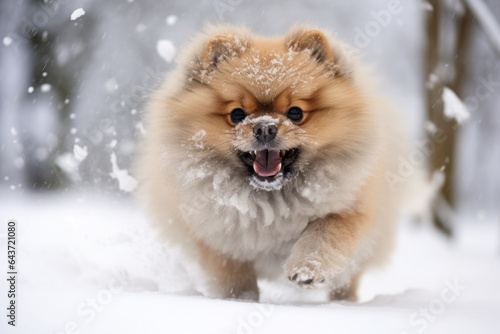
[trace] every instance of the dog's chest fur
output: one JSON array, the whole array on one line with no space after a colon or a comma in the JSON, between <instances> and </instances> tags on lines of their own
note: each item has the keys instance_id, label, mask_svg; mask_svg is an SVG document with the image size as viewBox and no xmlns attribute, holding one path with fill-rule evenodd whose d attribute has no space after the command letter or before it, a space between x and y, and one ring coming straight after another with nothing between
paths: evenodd
<instances>
[{"instance_id":1,"label":"dog's chest fur","mask_svg":"<svg viewBox=\"0 0 500 334\"><path fill-rule=\"evenodd\" d=\"M324 170L320 173L309 173L307 177L299 176L279 191L266 191L254 189L245 178L232 176L230 168L216 170L203 168L203 165L192 165L180 174L185 176L183 183L185 197L181 198L181 213L193 234L211 247L238 260L255 260L261 256L274 254L280 256L285 255L303 231L309 222L344 209L354 201L352 188L356 185L337 179L333 170Z\"/></svg>"}]
</instances>

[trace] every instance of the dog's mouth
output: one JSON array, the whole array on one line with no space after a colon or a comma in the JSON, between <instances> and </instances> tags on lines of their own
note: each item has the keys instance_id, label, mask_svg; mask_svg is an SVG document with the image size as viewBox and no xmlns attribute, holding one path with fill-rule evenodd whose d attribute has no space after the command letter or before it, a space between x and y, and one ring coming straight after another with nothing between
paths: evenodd
<instances>
[{"instance_id":1,"label":"dog's mouth","mask_svg":"<svg viewBox=\"0 0 500 334\"><path fill-rule=\"evenodd\" d=\"M299 148L294 148L289 150L258 150L247 152L239 152L239 156L243 163L251 169L252 174L263 180L270 181L277 176L280 172L284 174L289 171L291 166L296 159L299 153Z\"/></svg>"}]
</instances>

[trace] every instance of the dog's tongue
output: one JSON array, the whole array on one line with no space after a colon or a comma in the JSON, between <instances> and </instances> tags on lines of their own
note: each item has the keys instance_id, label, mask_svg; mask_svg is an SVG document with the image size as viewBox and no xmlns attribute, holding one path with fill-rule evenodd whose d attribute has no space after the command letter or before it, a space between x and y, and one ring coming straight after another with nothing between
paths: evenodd
<instances>
[{"instance_id":1,"label":"dog's tongue","mask_svg":"<svg viewBox=\"0 0 500 334\"><path fill-rule=\"evenodd\" d=\"M264 177L274 176L278 174L281 169L281 160L279 152L280 151L262 150L256 152L256 156L253 165L255 171L259 176Z\"/></svg>"}]
</instances>

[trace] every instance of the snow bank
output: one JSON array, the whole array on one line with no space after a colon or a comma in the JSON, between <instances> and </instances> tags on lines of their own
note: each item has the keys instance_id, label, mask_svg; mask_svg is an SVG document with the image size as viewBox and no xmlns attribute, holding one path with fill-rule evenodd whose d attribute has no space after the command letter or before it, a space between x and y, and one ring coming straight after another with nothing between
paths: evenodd
<instances>
[{"instance_id":1,"label":"snow bank","mask_svg":"<svg viewBox=\"0 0 500 334\"><path fill-rule=\"evenodd\" d=\"M429 227L404 224L399 234L397 249L387 270L373 272L362 279L360 289L361 303L326 302L325 291L314 292L299 290L285 282L280 283L261 281L261 303L212 300L194 294L195 269L182 265L182 259L177 251L160 241L156 231L150 227L140 208L130 200L120 201L94 193L80 193L38 196L12 191L0 194L0 221L16 218L18 223L19 257L19 323L15 330L7 329L4 321L0 326L1 333L65 333L67 328L76 328L85 333L136 333L140 332L207 333L303 333L314 329L314 333L469 333L473 332L492 333L500 329L498 313L500 302L497 225L469 221L458 228L458 242L450 243L439 236ZM2 223L0 231L0 249L6 249L6 229ZM6 268L6 256L1 256L0 267ZM0 280L0 290L6 291L5 280ZM184 295L171 295L174 291Z\"/></svg>"}]
</instances>

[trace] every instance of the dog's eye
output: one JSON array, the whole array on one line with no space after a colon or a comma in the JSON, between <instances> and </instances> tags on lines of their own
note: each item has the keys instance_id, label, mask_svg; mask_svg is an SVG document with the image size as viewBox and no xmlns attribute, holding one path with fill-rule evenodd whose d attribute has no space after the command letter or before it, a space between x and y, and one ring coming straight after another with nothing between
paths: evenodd
<instances>
[{"instance_id":1,"label":"dog's eye","mask_svg":"<svg viewBox=\"0 0 500 334\"><path fill-rule=\"evenodd\" d=\"M239 108L236 108L232 110L230 115L232 123L238 123L242 121L247 117L246 113L243 109Z\"/></svg>"},{"instance_id":2,"label":"dog's eye","mask_svg":"<svg viewBox=\"0 0 500 334\"><path fill-rule=\"evenodd\" d=\"M302 120L303 116L303 112L301 108L297 107L291 107L286 114L287 117L291 120L295 122L298 122Z\"/></svg>"}]
</instances>

